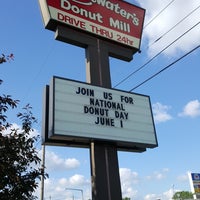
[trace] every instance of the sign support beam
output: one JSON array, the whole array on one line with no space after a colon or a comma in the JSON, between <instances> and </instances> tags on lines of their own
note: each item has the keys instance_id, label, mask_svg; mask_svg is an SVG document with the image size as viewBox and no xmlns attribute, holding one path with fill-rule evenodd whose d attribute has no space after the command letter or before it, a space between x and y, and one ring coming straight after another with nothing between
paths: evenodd
<instances>
[{"instance_id":1,"label":"sign support beam","mask_svg":"<svg viewBox=\"0 0 200 200\"><path fill-rule=\"evenodd\" d=\"M86 49L86 70L87 82L97 86L101 86L107 88L111 88L111 81L109 63L109 56L121 59L121 60L130 61L132 60L132 56L136 50L130 49L126 47L122 47L121 45L114 44L109 43L98 38L92 36L85 33L81 33L75 30L66 27L58 26L56 32L55 39L75 45ZM107 145L93 141L90 147L91 170L92 182L92 200L121 200L122 198L120 181L118 160L117 149L115 145L109 144Z\"/></svg>"}]
</instances>

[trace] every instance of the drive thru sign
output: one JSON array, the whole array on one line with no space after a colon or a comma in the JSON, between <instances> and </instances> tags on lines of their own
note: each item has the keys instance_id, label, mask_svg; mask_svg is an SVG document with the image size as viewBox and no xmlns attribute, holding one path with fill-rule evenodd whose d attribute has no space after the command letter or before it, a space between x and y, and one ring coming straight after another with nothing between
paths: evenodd
<instances>
[{"instance_id":1,"label":"drive thru sign","mask_svg":"<svg viewBox=\"0 0 200 200\"><path fill-rule=\"evenodd\" d=\"M145 10L134 5L128 3L124 1L114 0L50 0L39 0L43 16L45 27L51 30L55 30L58 24L64 24L68 26L73 27L81 31L90 33L102 38L116 42L129 47L139 49L141 37L144 18Z\"/></svg>"}]
</instances>

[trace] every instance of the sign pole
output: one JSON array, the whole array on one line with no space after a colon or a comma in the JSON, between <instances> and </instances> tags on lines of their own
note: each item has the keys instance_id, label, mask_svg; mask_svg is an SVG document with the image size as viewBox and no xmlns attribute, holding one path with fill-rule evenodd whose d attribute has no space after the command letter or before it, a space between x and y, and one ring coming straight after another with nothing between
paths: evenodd
<instances>
[{"instance_id":1,"label":"sign pole","mask_svg":"<svg viewBox=\"0 0 200 200\"><path fill-rule=\"evenodd\" d=\"M122 200L121 187L119 173L118 159L117 150L115 146L111 145L108 146L100 143L95 142L91 142L90 153L91 165L92 187L92 200L106 200L104 199L112 200ZM94 85L102 86L107 88L111 88L111 82L109 64L109 58L108 51L106 47L100 39L96 39L96 45L86 47L86 55L87 63L86 67L87 75L87 81Z\"/></svg>"},{"instance_id":2,"label":"sign pole","mask_svg":"<svg viewBox=\"0 0 200 200\"><path fill-rule=\"evenodd\" d=\"M77 38L76 31L66 27L58 26L56 32L55 39L72 44L86 49L86 70L87 82L93 85L100 86L107 88L111 88L111 83L109 63L109 55L118 58L128 61L132 60L133 50L128 48L123 48L122 46L113 44L113 45L97 38L84 33L79 34ZM121 200L122 198L120 181L118 160L117 149L115 145L109 144L104 144L94 141L92 141L90 148L91 169L92 183L92 200Z\"/></svg>"}]
</instances>

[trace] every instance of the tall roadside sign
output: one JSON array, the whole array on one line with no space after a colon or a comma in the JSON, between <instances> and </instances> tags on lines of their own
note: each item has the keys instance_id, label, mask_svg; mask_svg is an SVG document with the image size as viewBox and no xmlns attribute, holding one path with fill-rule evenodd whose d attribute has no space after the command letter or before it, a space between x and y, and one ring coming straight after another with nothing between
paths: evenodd
<instances>
[{"instance_id":1,"label":"tall roadside sign","mask_svg":"<svg viewBox=\"0 0 200 200\"><path fill-rule=\"evenodd\" d=\"M92 200L121 200L122 198L117 151L120 150L138 152L142 152L149 148L154 148L158 146L156 134L151 110L150 97L143 95L112 89L111 83L109 63L109 56L128 61L133 60L133 54L140 50L141 39L145 10L139 7L133 5L125 1L116 0L39 0L44 23L46 28L55 32L55 39L64 42L84 48L86 51L86 69L87 83L78 82L64 78L57 77L53 77L49 86L46 86L45 91L43 118L43 127L44 143L51 145L66 145L90 148L91 168L92 196Z\"/></svg>"},{"instance_id":2,"label":"tall roadside sign","mask_svg":"<svg viewBox=\"0 0 200 200\"><path fill-rule=\"evenodd\" d=\"M128 3L124 1L114 0L106 1L108 0L39 0L41 7L43 15L45 26L48 29L55 31L59 23L65 26L68 26L84 32L86 32L98 37L116 42L122 45L128 46L134 48L139 49L140 45L143 24L144 18L144 10L138 7Z\"/></svg>"},{"instance_id":3,"label":"tall roadside sign","mask_svg":"<svg viewBox=\"0 0 200 200\"><path fill-rule=\"evenodd\" d=\"M200 199L200 173L192 173L190 172L188 173L189 179L191 190L192 194L193 192L194 199Z\"/></svg>"}]
</instances>

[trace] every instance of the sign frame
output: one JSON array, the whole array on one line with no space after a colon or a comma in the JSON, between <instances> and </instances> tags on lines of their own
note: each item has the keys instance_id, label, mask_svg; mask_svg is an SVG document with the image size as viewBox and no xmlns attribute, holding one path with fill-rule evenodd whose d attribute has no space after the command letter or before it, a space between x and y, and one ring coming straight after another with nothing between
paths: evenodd
<instances>
[{"instance_id":1,"label":"sign frame","mask_svg":"<svg viewBox=\"0 0 200 200\"><path fill-rule=\"evenodd\" d=\"M80 0L39 0L42 15L45 27L50 30L55 31L58 25L63 25L71 28L80 32L85 32L96 37L101 39L119 44L136 50L140 49L142 33L143 26L145 14L145 9L132 4L125 1L111 0L109 2L105 1L105 3L101 3L101 1L88 0L87 3ZM108 2L110 5L109 7Z\"/></svg>"},{"instance_id":2,"label":"sign frame","mask_svg":"<svg viewBox=\"0 0 200 200\"><path fill-rule=\"evenodd\" d=\"M154 148L158 146L155 128L151 106L150 97L146 95L137 94L115 89L110 89L92 85L87 83L82 82L64 78L54 76L52 80L50 87L46 87L45 92L44 105L45 103L43 114L44 112L43 120L45 121L43 129L43 142L47 144L58 145L64 145L82 147L89 147L91 142L92 141L96 141L99 143L107 143L114 144L119 150L126 151L130 151L141 152L146 150L146 148ZM132 142L133 138L123 139L116 139L112 132L113 128L116 133L117 127L111 127L112 125L107 128L103 125L99 125L102 129L108 130L109 128L111 138L106 136L100 137L102 136L96 136L94 130L93 130L95 137L93 136L77 135L76 133L67 135L58 134L53 131L58 131L55 127L55 103L54 99L58 97L54 96L60 94L54 92L55 86L55 80L61 81L63 85L64 82L69 83L73 85L78 85L83 88L85 87L88 89L92 88L96 92L98 90L102 91L106 91L106 94L112 96L110 95L115 95L111 93L122 94L125 96L129 96L131 101L131 96L137 95L136 97L144 99L145 101L148 100L149 111L150 112L146 114L146 109L145 111L145 115L150 115L150 119L152 124L150 126L152 129L154 135L152 135L154 141L150 143L146 142L141 142L140 139L137 141L133 141ZM122 114L126 112L124 107L127 103L119 104L118 102L118 106L122 106L121 108L119 107L119 113L121 113L123 119L120 121L126 121L126 116ZM77 98L83 98L87 99L91 98L80 94ZM121 130L122 134L126 133L122 127ZM112 114L114 113L108 109L106 110ZM88 116L93 119L97 116ZM129 111L132 105L128 105L129 107ZM86 126L91 128L91 124ZM120 109L123 109L123 112L120 112ZM84 117L89 114L83 114ZM64 88L68 87L65 84ZM127 113L127 119L128 117L128 111ZM95 124L95 128L99 128L96 126ZM49 113L47 112L49 109ZM115 100L112 101L115 102Z\"/></svg>"},{"instance_id":3,"label":"sign frame","mask_svg":"<svg viewBox=\"0 0 200 200\"><path fill-rule=\"evenodd\" d=\"M193 193L194 199L199 199L200 197L200 173L194 173L188 172L189 179L191 191Z\"/></svg>"}]
</instances>

